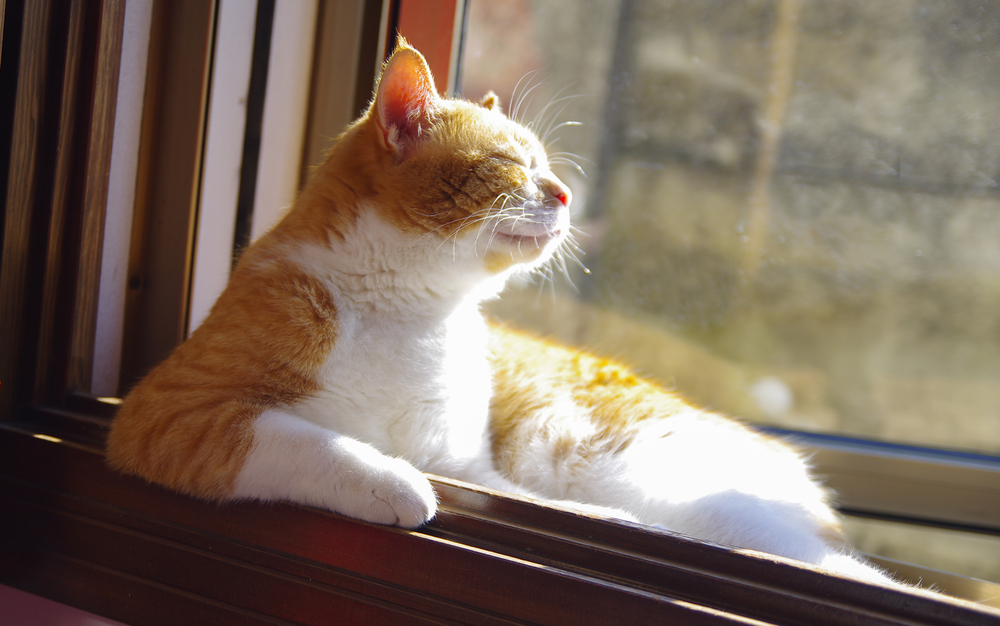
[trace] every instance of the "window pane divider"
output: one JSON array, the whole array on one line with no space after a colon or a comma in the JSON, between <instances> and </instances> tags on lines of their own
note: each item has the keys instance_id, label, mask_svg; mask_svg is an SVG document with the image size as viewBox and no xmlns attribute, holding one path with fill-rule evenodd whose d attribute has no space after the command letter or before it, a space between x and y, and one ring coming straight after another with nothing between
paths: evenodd
<instances>
[{"instance_id":1,"label":"window pane divider","mask_svg":"<svg viewBox=\"0 0 1000 626\"><path fill-rule=\"evenodd\" d=\"M770 428L765 431L787 437L804 449L810 457L815 470L838 495L838 505L846 513L933 525L967 531L1000 534L1000 458L979 454L902 445L840 436L816 434Z\"/></svg>"}]
</instances>

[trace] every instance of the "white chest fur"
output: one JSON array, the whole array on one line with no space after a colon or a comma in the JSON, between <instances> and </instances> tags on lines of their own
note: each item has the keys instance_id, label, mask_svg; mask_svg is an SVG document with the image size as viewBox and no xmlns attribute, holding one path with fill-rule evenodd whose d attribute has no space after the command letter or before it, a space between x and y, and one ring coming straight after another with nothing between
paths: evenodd
<instances>
[{"instance_id":1,"label":"white chest fur","mask_svg":"<svg viewBox=\"0 0 1000 626\"><path fill-rule=\"evenodd\" d=\"M486 425L491 384L486 353L485 327L475 307L463 306L443 322L431 323L427 320L350 319L345 325L323 371L320 393L293 408L294 413L316 424L369 443L382 452L404 458L422 470L450 474L479 452Z\"/></svg>"},{"instance_id":2,"label":"white chest fur","mask_svg":"<svg viewBox=\"0 0 1000 626\"><path fill-rule=\"evenodd\" d=\"M330 249L305 249L296 255L298 263L327 285L337 303L338 329L336 343L321 373L321 392L289 409L295 414L315 424L368 443L384 453L401 457L423 470L453 476L484 451L491 383L487 354L487 330L478 309L481 282L494 283L497 291L505 278L485 276L480 259L462 259L463 254L430 239L407 236L372 217L361 221L348 242Z\"/></svg>"}]
</instances>

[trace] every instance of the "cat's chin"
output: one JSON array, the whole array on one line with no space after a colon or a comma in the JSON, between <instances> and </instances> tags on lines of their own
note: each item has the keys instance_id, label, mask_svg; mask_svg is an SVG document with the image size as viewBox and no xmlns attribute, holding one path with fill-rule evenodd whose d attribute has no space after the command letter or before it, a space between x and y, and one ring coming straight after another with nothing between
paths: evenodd
<instances>
[{"instance_id":1,"label":"cat's chin","mask_svg":"<svg viewBox=\"0 0 1000 626\"><path fill-rule=\"evenodd\" d=\"M499 230L495 232L490 243L490 252L495 256L508 259L510 265L536 266L549 258L554 250L559 246L564 238L563 230L545 228L532 233L516 233Z\"/></svg>"},{"instance_id":2,"label":"cat's chin","mask_svg":"<svg viewBox=\"0 0 1000 626\"><path fill-rule=\"evenodd\" d=\"M493 230L489 243L490 248L506 248L515 253L520 252L521 256L532 258L543 252L549 245L562 239L565 231L564 226L556 216L543 222L516 220L512 222L502 222Z\"/></svg>"},{"instance_id":3,"label":"cat's chin","mask_svg":"<svg viewBox=\"0 0 1000 626\"><path fill-rule=\"evenodd\" d=\"M508 233L506 232L496 232L493 238L493 243L505 243L518 248L524 248L528 251L533 249L541 251L551 242L562 237L562 231L549 231L533 235Z\"/></svg>"},{"instance_id":4,"label":"cat's chin","mask_svg":"<svg viewBox=\"0 0 1000 626\"><path fill-rule=\"evenodd\" d=\"M563 239L562 231L556 230L535 235L520 235L504 232L497 232L492 235L488 252L484 258L488 271L495 273L510 269L515 266L520 266L525 269L537 266L547 260Z\"/></svg>"}]
</instances>

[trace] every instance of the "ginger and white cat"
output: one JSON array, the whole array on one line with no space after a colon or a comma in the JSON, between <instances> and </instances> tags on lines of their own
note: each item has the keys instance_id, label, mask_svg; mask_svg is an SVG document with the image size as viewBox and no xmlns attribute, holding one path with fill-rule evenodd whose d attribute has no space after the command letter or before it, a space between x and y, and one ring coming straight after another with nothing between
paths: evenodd
<instances>
[{"instance_id":1,"label":"ginger and white cat","mask_svg":"<svg viewBox=\"0 0 1000 626\"><path fill-rule=\"evenodd\" d=\"M485 324L478 303L497 294L511 275L542 265L564 241L569 227L570 192L549 169L544 148L532 133L504 116L492 94L479 103L440 98L423 57L402 40L384 69L370 110L344 132L285 218L243 254L228 285L203 325L129 394L114 420L107 452L113 466L185 493L212 499L291 500L374 522L416 528L434 516L437 500L424 471L541 498L579 502L618 510L622 516L713 541L799 559L868 580L888 579L845 553L838 520L798 452L730 420L688 405L676 396L638 378L619 365Z\"/></svg>"}]
</instances>

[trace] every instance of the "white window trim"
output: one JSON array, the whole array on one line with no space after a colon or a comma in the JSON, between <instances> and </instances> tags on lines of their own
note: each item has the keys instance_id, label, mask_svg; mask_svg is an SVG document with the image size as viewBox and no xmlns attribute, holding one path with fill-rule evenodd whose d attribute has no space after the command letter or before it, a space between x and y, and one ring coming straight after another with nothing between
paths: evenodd
<instances>
[{"instance_id":1,"label":"white window trim","mask_svg":"<svg viewBox=\"0 0 1000 626\"><path fill-rule=\"evenodd\" d=\"M200 193L188 330L189 334L202 323L228 281L232 257L246 123L247 103L255 35L257 3L238 0L222 0L219 11L217 34L215 43L203 173Z\"/></svg>"},{"instance_id":2,"label":"white window trim","mask_svg":"<svg viewBox=\"0 0 1000 626\"><path fill-rule=\"evenodd\" d=\"M257 4L238 0L222 0L214 55L208 126L196 238L188 332L193 332L204 320L228 281L232 262L251 70L256 22ZM273 226L295 199L299 186L311 81L318 0L279 0L275 3L251 229L251 242Z\"/></svg>"},{"instance_id":3,"label":"white window trim","mask_svg":"<svg viewBox=\"0 0 1000 626\"><path fill-rule=\"evenodd\" d=\"M149 38L154 0L127 0L125 13L108 190L107 209L102 253L91 392L99 396L113 396L117 394L119 382L131 235L146 79Z\"/></svg>"},{"instance_id":4,"label":"white window trim","mask_svg":"<svg viewBox=\"0 0 1000 626\"><path fill-rule=\"evenodd\" d=\"M276 0L261 137L259 165L251 229L251 242L269 230L293 203L298 191L301 178L301 164L308 110L319 0Z\"/></svg>"}]
</instances>

